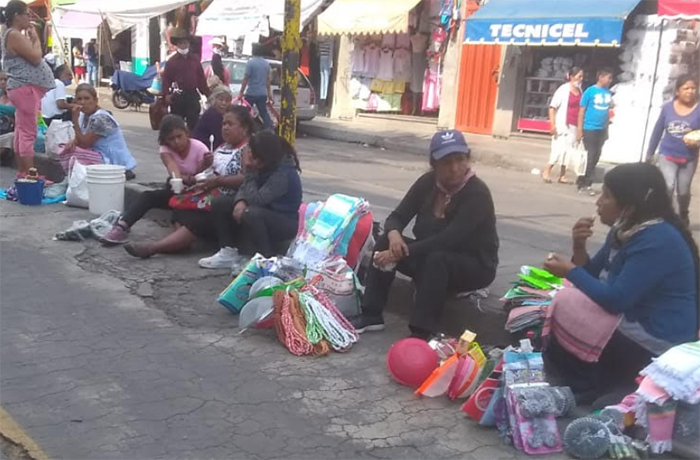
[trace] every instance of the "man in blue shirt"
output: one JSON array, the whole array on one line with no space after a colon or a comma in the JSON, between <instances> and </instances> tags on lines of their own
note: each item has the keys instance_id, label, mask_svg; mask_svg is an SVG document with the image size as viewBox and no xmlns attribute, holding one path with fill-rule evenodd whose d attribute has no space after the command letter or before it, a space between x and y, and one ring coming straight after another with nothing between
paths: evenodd
<instances>
[{"instance_id":1,"label":"man in blue shirt","mask_svg":"<svg viewBox=\"0 0 700 460\"><path fill-rule=\"evenodd\" d=\"M244 78L241 85L239 97L245 95L246 101L252 105L256 106L263 120L264 129L272 128L272 121L269 114L267 106L268 101L272 102L273 98L271 88L271 70L269 62L262 57L262 48L259 44L253 46L253 56L247 63Z\"/></svg>"},{"instance_id":2,"label":"man in blue shirt","mask_svg":"<svg viewBox=\"0 0 700 460\"><path fill-rule=\"evenodd\" d=\"M609 119L609 113L612 106L612 94L609 88L613 78L613 72L609 69L605 68L598 71L596 85L589 87L584 93L581 99L578 121L578 140L583 139L584 146L587 152L587 165L585 175L577 178L578 191L586 189L593 195L592 188L593 176L602 151L603 146L607 138Z\"/></svg>"}]
</instances>

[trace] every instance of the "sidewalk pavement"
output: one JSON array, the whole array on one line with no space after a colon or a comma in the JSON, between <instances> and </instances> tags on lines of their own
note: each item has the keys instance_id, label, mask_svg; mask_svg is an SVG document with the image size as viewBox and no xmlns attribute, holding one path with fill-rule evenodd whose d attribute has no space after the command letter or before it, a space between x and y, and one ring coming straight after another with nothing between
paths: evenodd
<instances>
[{"instance_id":1,"label":"sidewalk pavement","mask_svg":"<svg viewBox=\"0 0 700 460\"><path fill-rule=\"evenodd\" d=\"M313 120L299 123L298 131L299 135L360 144L413 154L425 156L429 150L430 139L438 130L437 125L433 119L417 120L413 117L393 117L377 115L362 115L351 121L318 117ZM466 134L467 140L472 149L473 156L479 163L516 170L529 172L534 168L542 169L548 160L550 149L550 141L548 137L539 138L523 136L516 136L509 139L498 139L488 135Z\"/></svg>"}]
</instances>

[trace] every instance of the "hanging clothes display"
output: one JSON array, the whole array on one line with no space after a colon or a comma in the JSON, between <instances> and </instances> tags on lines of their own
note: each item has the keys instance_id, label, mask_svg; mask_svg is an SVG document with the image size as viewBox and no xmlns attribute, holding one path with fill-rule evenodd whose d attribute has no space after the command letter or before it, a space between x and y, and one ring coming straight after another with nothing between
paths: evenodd
<instances>
[{"instance_id":1,"label":"hanging clothes display","mask_svg":"<svg viewBox=\"0 0 700 460\"><path fill-rule=\"evenodd\" d=\"M333 66L334 48L334 42L332 38L327 38L318 42L318 47L320 78L319 89L319 98L325 101L327 98L329 81L330 79L330 73Z\"/></svg>"},{"instance_id":2,"label":"hanging clothes display","mask_svg":"<svg viewBox=\"0 0 700 460\"><path fill-rule=\"evenodd\" d=\"M454 18L454 9L462 0L422 0L408 13L406 30L392 29L390 33L354 36L351 52L350 74L347 80L353 108L364 111L393 112L408 114L421 114L424 110L434 116L440 105L442 58L445 52L447 35L444 27L440 26L442 16Z\"/></svg>"}]
</instances>

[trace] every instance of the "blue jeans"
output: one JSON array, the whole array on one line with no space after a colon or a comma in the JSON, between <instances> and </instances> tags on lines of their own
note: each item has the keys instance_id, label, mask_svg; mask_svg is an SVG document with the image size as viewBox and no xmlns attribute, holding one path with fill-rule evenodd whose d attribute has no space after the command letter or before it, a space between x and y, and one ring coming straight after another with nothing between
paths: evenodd
<instances>
[{"instance_id":1,"label":"blue jeans","mask_svg":"<svg viewBox=\"0 0 700 460\"><path fill-rule=\"evenodd\" d=\"M273 127L273 124L271 119L269 113L267 106L267 96L256 96L246 95L245 98L248 103L256 107L262 119L263 123L263 129L269 129Z\"/></svg>"},{"instance_id":2,"label":"blue jeans","mask_svg":"<svg viewBox=\"0 0 700 460\"><path fill-rule=\"evenodd\" d=\"M99 86L98 85L98 64L87 60L87 74L88 82L95 87Z\"/></svg>"}]
</instances>

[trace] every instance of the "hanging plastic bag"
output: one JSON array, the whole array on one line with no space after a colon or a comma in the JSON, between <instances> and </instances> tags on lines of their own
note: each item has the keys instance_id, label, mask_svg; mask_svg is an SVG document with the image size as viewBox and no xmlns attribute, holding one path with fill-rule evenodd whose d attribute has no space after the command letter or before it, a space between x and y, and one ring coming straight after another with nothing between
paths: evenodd
<instances>
[{"instance_id":1,"label":"hanging plastic bag","mask_svg":"<svg viewBox=\"0 0 700 460\"><path fill-rule=\"evenodd\" d=\"M588 159L588 155L587 151L584 146L582 141L579 141L575 146L572 152L571 159L572 164L571 169L577 176L577 177L584 176L586 173Z\"/></svg>"},{"instance_id":2,"label":"hanging plastic bag","mask_svg":"<svg viewBox=\"0 0 700 460\"><path fill-rule=\"evenodd\" d=\"M48 128L45 138L45 147L47 156L52 159L59 160L59 154L63 151L65 146L74 140L75 135L72 121L66 121L54 120Z\"/></svg>"},{"instance_id":3,"label":"hanging plastic bag","mask_svg":"<svg viewBox=\"0 0 700 460\"><path fill-rule=\"evenodd\" d=\"M87 167L72 157L69 169L69 174L68 187L66 193L66 204L70 206L85 208L89 208L89 200L87 178Z\"/></svg>"}]
</instances>

